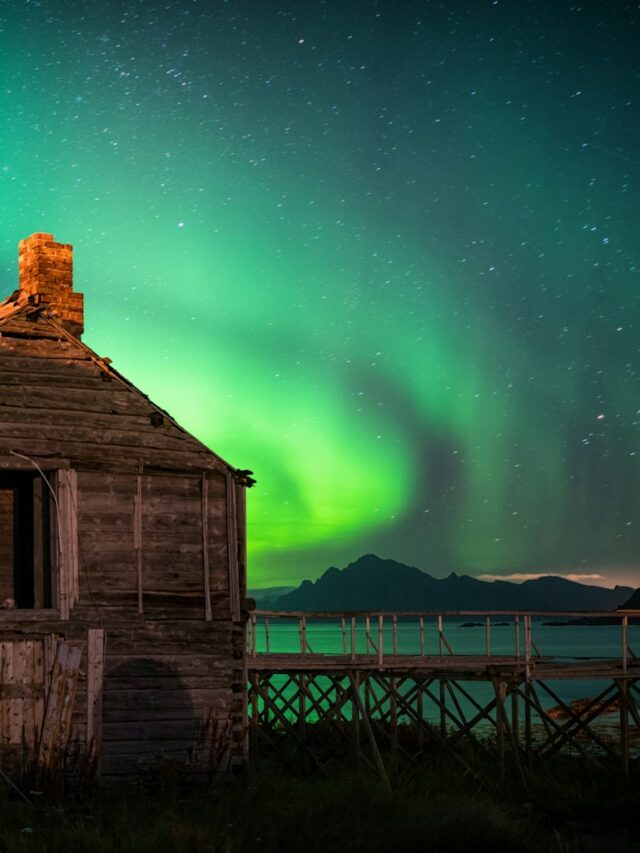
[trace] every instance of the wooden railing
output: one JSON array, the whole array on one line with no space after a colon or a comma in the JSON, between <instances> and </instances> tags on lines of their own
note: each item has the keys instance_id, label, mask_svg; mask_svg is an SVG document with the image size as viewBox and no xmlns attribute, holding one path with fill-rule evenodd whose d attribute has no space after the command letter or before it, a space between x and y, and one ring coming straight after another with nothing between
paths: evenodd
<instances>
[{"instance_id":1,"label":"wooden railing","mask_svg":"<svg viewBox=\"0 0 640 853\"><path fill-rule=\"evenodd\" d=\"M456 655L446 634L446 620L481 620L475 627L484 627L484 639L479 650L464 652L465 657L510 658L524 662L527 669L533 660L543 658L543 653L534 639L534 627L540 627L541 620L581 620L579 624L595 625L599 622L618 625L620 629L619 653L614 656L621 661L623 671L627 670L630 661L638 661L629 643L629 618L640 618L640 610L606 612L566 611L500 611L496 610L414 611L300 612L255 610L250 613L247 628L247 653L250 659L276 654L299 655L309 658L330 655L352 660L374 657L381 668L389 658L408 657L430 658ZM333 625L335 650L323 651L311 647L308 634L309 625ZM297 648L273 649L271 628L275 625L281 626L297 624ZM512 627L512 645L508 652L495 653L493 630L499 621L501 628ZM417 642L413 651L400 651L398 625L414 624ZM435 647L427 644L427 635L430 627L436 631ZM556 655L558 659L578 656Z\"/></svg>"}]
</instances>

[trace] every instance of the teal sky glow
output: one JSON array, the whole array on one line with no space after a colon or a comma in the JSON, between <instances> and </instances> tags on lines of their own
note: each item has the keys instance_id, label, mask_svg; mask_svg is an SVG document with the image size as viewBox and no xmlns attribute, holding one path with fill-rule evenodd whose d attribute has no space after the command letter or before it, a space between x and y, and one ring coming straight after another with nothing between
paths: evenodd
<instances>
[{"instance_id":1,"label":"teal sky glow","mask_svg":"<svg viewBox=\"0 0 640 853\"><path fill-rule=\"evenodd\" d=\"M602 575L606 582L640 583L639 202L638 10L629 5L541 3L323 2L49 2L5 3L0 10L0 296L16 287L17 240L38 230L75 245L75 282L86 298L86 341L230 463L253 470L259 482L249 495L250 584L293 583L372 550L434 573L506 574L548 571Z\"/></svg>"}]
</instances>

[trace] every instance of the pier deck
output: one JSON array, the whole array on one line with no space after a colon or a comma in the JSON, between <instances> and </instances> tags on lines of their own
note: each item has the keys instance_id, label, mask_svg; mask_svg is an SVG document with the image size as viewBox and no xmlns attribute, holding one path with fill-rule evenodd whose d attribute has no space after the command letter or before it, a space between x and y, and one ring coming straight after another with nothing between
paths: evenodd
<instances>
[{"instance_id":1,"label":"pier deck","mask_svg":"<svg viewBox=\"0 0 640 853\"><path fill-rule=\"evenodd\" d=\"M324 653L311 654L259 653L248 658L248 669L255 672L321 672L374 671L398 676L427 675L484 680L500 675L508 678L524 679L526 675L526 665L522 659L512 656L490 655L452 655L447 656L385 655L382 665L375 654L359 654L354 657ZM539 657L531 664L532 674L536 679L601 679L606 678L636 680L640 677L640 660L632 661L625 670L620 659L593 659L562 661L549 657Z\"/></svg>"},{"instance_id":2,"label":"pier deck","mask_svg":"<svg viewBox=\"0 0 640 853\"><path fill-rule=\"evenodd\" d=\"M331 726L344 748L352 748L359 760L367 760L388 784L388 771L383 756L390 754L394 763L401 752L414 761L429 744L445 748L466 766L468 745L493 752L499 761L512 760L520 770L537 757L546 758L563 750L580 754L601 769L627 778L640 763L640 662L629 642L630 627L640 616L640 611L610 613L448 612L377 613L291 613L253 611L247 633L248 729L255 743L259 737L278 750L279 741L294 740L301 751L322 767L307 736L317 722ZM619 654L587 655L566 652L547 654L539 647L544 618L579 620L569 624L615 626ZM481 620L472 627L482 629L482 647L475 653L456 654L452 646L450 622L470 618ZM411 730L416 739L411 750L402 747L402 733ZM409 629L415 646L402 653ZM313 650L309 636L325 650ZM503 630L497 643L495 625ZM505 652L505 630L511 647ZM566 683L572 683L573 692L567 695Z\"/></svg>"}]
</instances>

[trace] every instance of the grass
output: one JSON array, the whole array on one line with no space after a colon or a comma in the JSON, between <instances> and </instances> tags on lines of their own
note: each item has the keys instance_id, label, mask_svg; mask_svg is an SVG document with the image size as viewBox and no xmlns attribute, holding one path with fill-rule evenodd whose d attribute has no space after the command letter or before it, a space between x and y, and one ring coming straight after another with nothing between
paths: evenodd
<instances>
[{"instance_id":1,"label":"grass","mask_svg":"<svg viewBox=\"0 0 640 853\"><path fill-rule=\"evenodd\" d=\"M77 795L54 802L35 795L33 808L0 784L0 853L80 853L84 851L134 853L238 853L242 851L302 851L316 853L342 850L392 853L401 850L461 853L465 851L589 853L604 851L623 853L640 850L640 834L635 824L639 787L623 788L593 773L579 761L562 759L549 769L531 774L526 794L517 780L487 772L480 781L449 766L441 755L408 778L396 780L394 792L388 793L372 774L357 774L347 766L335 767L329 779L316 775L301 778L262 757L246 775L213 785L187 789L170 771L158 776L152 789L142 791L133 789L105 790L84 801Z\"/></svg>"}]
</instances>

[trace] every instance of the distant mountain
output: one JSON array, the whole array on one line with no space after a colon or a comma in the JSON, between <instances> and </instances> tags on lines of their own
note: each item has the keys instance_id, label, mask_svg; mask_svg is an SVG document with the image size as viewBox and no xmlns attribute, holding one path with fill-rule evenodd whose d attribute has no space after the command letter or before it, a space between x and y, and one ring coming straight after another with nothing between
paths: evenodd
<instances>
[{"instance_id":1,"label":"distant mountain","mask_svg":"<svg viewBox=\"0 0 640 853\"><path fill-rule=\"evenodd\" d=\"M527 581L520 584L504 581L483 581L464 575L451 574L443 579L437 579L415 568L370 554L360 558L343 569L330 568L315 582L305 580L295 589L278 597L273 603L273 609L310 611L391 610L614 610L629 599L633 588L618 586L612 589L576 583L559 577L549 576Z\"/></svg>"},{"instance_id":2,"label":"distant mountain","mask_svg":"<svg viewBox=\"0 0 640 853\"><path fill-rule=\"evenodd\" d=\"M294 589L292 586L277 586L252 589L247 589L247 597L251 598L255 600L257 609L271 609L275 603L280 597Z\"/></svg>"},{"instance_id":3,"label":"distant mountain","mask_svg":"<svg viewBox=\"0 0 640 853\"><path fill-rule=\"evenodd\" d=\"M621 605L621 609L640 609L640 587L631 595L631 597Z\"/></svg>"}]
</instances>

